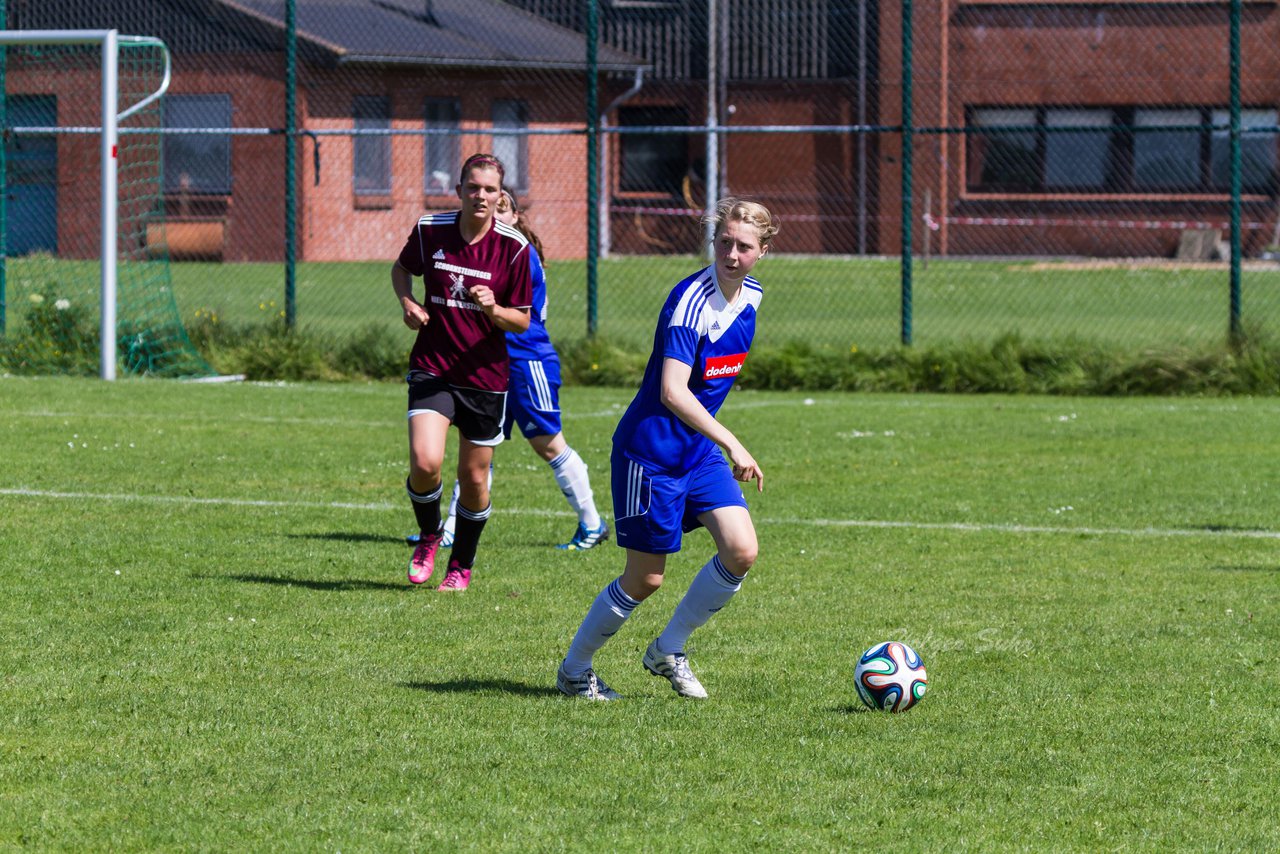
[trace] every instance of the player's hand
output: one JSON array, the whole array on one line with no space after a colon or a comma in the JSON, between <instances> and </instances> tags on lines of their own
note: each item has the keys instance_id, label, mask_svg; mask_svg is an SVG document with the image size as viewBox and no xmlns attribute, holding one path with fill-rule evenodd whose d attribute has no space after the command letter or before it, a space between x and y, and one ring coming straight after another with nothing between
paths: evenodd
<instances>
[{"instance_id":1,"label":"player's hand","mask_svg":"<svg viewBox=\"0 0 1280 854\"><path fill-rule=\"evenodd\" d=\"M484 313L490 317L493 317L493 311L496 306L496 300L493 291L486 285L479 284L473 286L468 289L468 293L473 302L480 306Z\"/></svg>"},{"instance_id":2,"label":"player's hand","mask_svg":"<svg viewBox=\"0 0 1280 854\"><path fill-rule=\"evenodd\" d=\"M426 308L415 300L411 298L402 299L403 321L410 330L418 330L429 322L430 316Z\"/></svg>"},{"instance_id":3,"label":"player's hand","mask_svg":"<svg viewBox=\"0 0 1280 854\"><path fill-rule=\"evenodd\" d=\"M745 448L739 447L731 451L729 457L734 479L740 482L747 483L754 479L757 484L757 492L762 492L764 475L759 465Z\"/></svg>"}]
</instances>

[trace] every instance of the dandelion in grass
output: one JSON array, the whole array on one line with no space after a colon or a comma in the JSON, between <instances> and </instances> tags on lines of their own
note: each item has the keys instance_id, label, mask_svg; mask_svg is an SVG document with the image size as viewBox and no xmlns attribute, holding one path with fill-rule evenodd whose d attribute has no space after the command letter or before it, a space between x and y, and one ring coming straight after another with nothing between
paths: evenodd
<instances>
[{"instance_id":1,"label":"dandelion in grass","mask_svg":"<svg viewBox=\"0 0 1280 854\"><path fill-rule=\"evenodd\" d=\"M62 298L55 301L55 308L59 311L64 311L70 308L71 304L69 299Z\"/></svg>"}]
</instances>

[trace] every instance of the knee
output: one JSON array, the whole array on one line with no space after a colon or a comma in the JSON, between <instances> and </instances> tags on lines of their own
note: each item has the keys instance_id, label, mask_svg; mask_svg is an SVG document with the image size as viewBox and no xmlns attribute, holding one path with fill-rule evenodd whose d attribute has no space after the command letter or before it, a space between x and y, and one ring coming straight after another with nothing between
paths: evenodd
<instances>
[{"instance_id":1,"label":"knee","mask_svg":"<svg viewBox=\"0 0 1280 854\"><path fill-rule=\"evenodd\" d=\"M719 553L720 561L728 571L737 576L744 576L753 566L758 556L758 544L754 539L748 542L732 544Z\"/></svg>"},{"instance_id":2,"label":"knee","mask_svg":"<svg viewBox=\"0 0 1280 854\"><path fill-rule=\"evenodd\" d=\"M658 572L648 574L638 574L622 578L623 589L629 596L638 601L642 601L646 599L658 590L662 584L664 576Z\"/></svg>"},{"instance_id":3,"label":"knee","mask_svg":"<svg viewBox=\"0 0 1280 854\"><path fill-rule=\"evenodd\" d=\"M409 463L411 480L416 484L438 483L440 479L441 462L433 460L429 455L418 451L411 451Z\"/></svg>"}]
</instances>

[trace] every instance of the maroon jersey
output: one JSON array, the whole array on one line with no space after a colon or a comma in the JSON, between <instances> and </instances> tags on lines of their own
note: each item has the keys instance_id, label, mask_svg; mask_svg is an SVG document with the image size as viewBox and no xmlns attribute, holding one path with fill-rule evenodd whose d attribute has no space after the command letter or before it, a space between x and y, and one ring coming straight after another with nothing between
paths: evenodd
<instances>
[{"instance_id":1,"label":"maroon jersey","mask_svg":"<svg viewBox=\"0 0 1280 854\"><path fill-rule=\"evenodd\" d=\"M421 370L456 386L496 392L508 390L509 363L504 334L468 296L468 288L478 284L486 285L494 292L496 305L512 308L528 308L532 304L532 282L527 239L517 230L495 220L489 232L475 244L466 243L458 226L459 211L423 215L410 235L398 259L401 266L414 276L422 276L425 282L425 304L431 320L419 330L410 358L410 370Z\"/></svg>"}]
</instances>

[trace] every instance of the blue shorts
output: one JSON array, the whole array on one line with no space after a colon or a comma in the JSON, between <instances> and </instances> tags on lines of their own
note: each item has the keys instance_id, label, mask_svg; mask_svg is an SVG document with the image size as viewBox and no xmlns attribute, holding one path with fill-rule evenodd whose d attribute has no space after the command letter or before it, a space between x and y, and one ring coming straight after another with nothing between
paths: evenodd
<instances>
[{"instance_id":1,"label":"blue shorts","mask_svg":"<svg viewBox=\"0 0 1280 854\"><path fill-rule=\"evenodd\" d=\"M510 377L504 434L509 440L513 425L518 425L526 440L538 436L554 436L562 431L558 391L561 384L560 364L556 359L534 360L512 359L510 363Z\"/></svg>"},{"instance_id":2,"label":"blue shorts","mask_svg":"<svg viewBox=\"0 0 1280 854\"><path fill-rule=\"evenodd\" d=\"M748 507L740 486L733 478L731 467L720 453L709 454L702 463L690 471L672 475L650 472L615 447L611 457L611 482L614 512L614 535L618 546L652 554L666 554L680 551L683 533L701 526L697 518L702 513L722 507L735 506Z\"/></svg>"}]
</instances>

